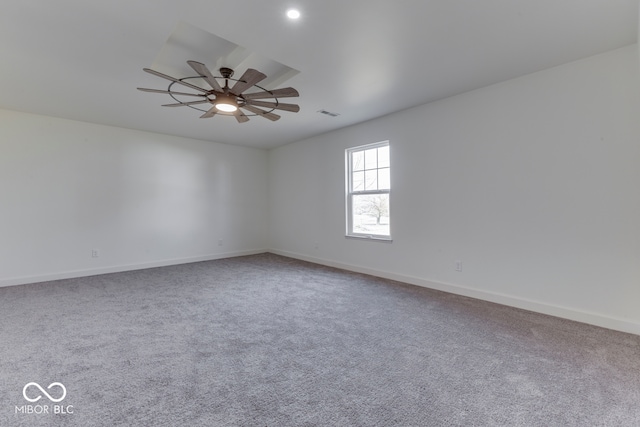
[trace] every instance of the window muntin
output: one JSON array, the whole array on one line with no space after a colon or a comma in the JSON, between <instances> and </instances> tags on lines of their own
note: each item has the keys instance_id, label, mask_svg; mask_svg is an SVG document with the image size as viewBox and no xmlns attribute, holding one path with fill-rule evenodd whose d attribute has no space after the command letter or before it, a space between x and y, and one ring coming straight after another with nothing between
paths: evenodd
<instances>
[{"instance_id":1,"label":"window muntin","mask_svg":"<svg viewBox=\"0 0 640 427\"><path fill-rule=\"evenodd\" d=\"M389 207L390 193L390 166L389 143L387 141L346 149L347 163L347 236L373 238L390 240L391 236L390 229L390 211Z\"/></svg>"}]
</instances>

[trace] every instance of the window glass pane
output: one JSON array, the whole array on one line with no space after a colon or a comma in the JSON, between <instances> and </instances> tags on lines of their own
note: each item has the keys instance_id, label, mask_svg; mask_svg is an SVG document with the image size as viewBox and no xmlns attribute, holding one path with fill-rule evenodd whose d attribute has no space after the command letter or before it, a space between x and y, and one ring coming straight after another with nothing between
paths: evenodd
<instances>
[{"instance_id":1,"label":"window glass pane","mask_svg":"<svg viewBox=\"0 0 640 427\"><path fill-rule=\"evenodd\" d=\"M379 169L378 172L378 189L390 189L390 170L389 168L385 168L383 169Z\"/></svg>"},{"instance_id":2,"label":"window glass pane","mask_svg":"<svg viewBox=\"0 0 640 427\"><path fill-rule=\"evenodd\" d=\"M391 238L390 231L389 199L390 183L390 153L389 146L382 142L346 150L349 156L348 169L348 175L350 182L347 194L348 200L347 207L348 211L347 234L357 236L379 238Z\"/></svg>"},{"instance_id":3,"label":"window glass pane","mask_svg":"<svg viewBox=\"0 0 640 427\"><path fill-rule=\"evenodd\" d=\"M358 151L352 153L352 165L353 171L357 171L364 170L364 151Z\"/></svg>"},{"instance_id":4,"label":"window glass pane","mask_svg":"<svg viewBox=\"0 0 640 427\"><path fill-rule=\"evenodd\" d=\"M375 169L373 170L369 170L365 171L365 190L369 191L370 190L377 190L378 188L378 183L377 170Z\"/></svg>"},{"instance_id":5,"label":"window glass pane","mask_svg":"<svg viewBox=\"0 0 640 427\"><path fill-rule=\"evenodd\" d=\"M389 167L390 166L389 157L389 146L386 146L378 148L378 167L381 168Z\"/></svg>"},{"instance_id":6,"label":"window glass pane","mask_svg":"<svg viewBox=\"0 0 640 427\"><path fill-rule=\"evenodd\" d=\"M365 150L365 169L375 169L377 166L377 150L378 149L375 148L371 149Z\"/></svg>"},{"instance_id":7,"label":"window glass pane","mask_svg":"<svg viewBox=\"0 0 640 427\"><path fill-rule=\"evenodd\" d=\"M353 209L352 211L353 231L355 233L390 236L389 215L389 194L381 194L379 195L353 195L352 203Z\"/></svg>"},{"instance_id":8,"label":"window glass pane","mask_svg":"<svg viewBox=\"0 0 640 427\"><path fill-rule=\"evenodd\" d=\"M364 173L365 172L362 171L358 172L354 172L352 176L352 191L363 191L364 189Z\"/></svg>"}]
</instances>

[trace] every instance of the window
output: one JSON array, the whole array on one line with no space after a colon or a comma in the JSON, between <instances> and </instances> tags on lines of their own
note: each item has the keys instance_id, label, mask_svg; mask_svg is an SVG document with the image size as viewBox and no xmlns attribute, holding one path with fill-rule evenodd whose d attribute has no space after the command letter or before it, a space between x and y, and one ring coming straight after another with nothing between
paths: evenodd
<instances>
[{"instance_id":1,"label":"window","mask_svg":"<svg viewBox=\"0 0 640 427\"><path fill-rule=\"evenodd\" d=\"M390 240L390 166L389 141L346 149L347 189L347 236Z\"/></svg>"}]
</instances>

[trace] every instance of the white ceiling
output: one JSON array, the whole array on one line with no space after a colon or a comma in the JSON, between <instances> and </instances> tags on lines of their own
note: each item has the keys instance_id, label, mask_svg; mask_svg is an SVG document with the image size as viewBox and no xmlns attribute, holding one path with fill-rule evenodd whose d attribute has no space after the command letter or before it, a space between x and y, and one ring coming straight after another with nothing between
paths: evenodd
<instances>
[{"instance_id":1,"label":"white ceiling","mask_svg":"<svg viewBox=\"0 0 640 427\"><path fill-rule=\"evenodd\" d=\"M634 43L638 34L638 0L179 0L54 0L2 0L0 19L0 108L238 145L271 148L418 105ZM199 118L200 112L187 108L168 108L159 106L172 100L167 96L136 91L137 87L166 88L166 82L141 70L152 65L171 34L181 22L189 24L299 71L283 85L298 88L301 98L289 98L284 102L296 102L302 107L299 113L284 112L277 123L256 116L242 125L230 117ZM294 23L285 18L285 10L297 6L303 17ZM217 58L189 58L205 63L215 70ZM317 113L323 109L341 114L334 118Z\"/></svg>"}]
</instances>

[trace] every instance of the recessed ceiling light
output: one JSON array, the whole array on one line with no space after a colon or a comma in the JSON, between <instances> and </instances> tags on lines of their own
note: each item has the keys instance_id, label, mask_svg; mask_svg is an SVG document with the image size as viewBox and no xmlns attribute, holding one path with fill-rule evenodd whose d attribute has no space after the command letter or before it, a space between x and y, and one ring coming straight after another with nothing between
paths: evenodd
<instances>
[{"instance_id":1,"label":"recessed ceiling light","mask_svg":"<svg viewBox=\"0 0 640 427\"><path fill-rule=\"evenodd\" d=\"M300 13L298 10L294 9L289 9L286 14L289 19L297 19L300 17Z\"/></svg>"}]
</instances>

